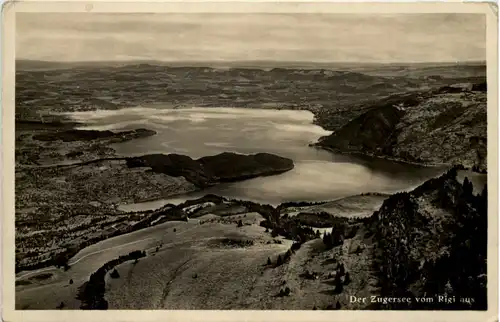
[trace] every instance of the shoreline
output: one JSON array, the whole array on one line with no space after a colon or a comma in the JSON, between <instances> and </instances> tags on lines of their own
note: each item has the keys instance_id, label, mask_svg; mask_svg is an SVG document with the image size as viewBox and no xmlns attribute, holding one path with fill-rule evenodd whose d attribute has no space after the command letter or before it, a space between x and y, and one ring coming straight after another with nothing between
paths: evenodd
<instances>
[{"instance_id":1,"label":"shoreline","mask_svg":"<svg viewBox=\"0 0 500 322\"><path fill-rule=\"evenodd\" d=\"M465 170L471 171L478 174L488 174L487 169L482 170L485 172L474 169L474 167L467 167L460 164L440 163L422 163L414 162L399 158L395 158L387 156L379 155L374 155L366 153L360 152L356 152L344 151L319 145L314 144L310 144L311 147L345 155L351 155L374 158L377 159L390 161L409 165L418 166L424 168L440 168L449 169L457 166Z\"/></svg>"},{"instance_id":2,"label":"shoreline","mask_svg":"<svg viewBox=\"0 0 500 322\"><path fill-rule=\"evenodd\" d=\"M422 163L411 161L406 160L401 158L396 158L387 156L371 154L362 152L350 151L346 151L320 145L317 143L308 144L310 147L344 155L351 155L365 157L395 162L409 165L418 166L424 168L453 167L453 164L445 163Z\"/></svg>"}]
</instances>

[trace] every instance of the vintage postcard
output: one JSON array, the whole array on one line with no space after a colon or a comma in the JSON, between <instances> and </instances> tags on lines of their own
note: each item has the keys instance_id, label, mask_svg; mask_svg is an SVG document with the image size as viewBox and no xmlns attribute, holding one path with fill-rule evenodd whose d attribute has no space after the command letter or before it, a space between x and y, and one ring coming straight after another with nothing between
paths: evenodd
<instances>
[{"instance_id":1,"label":"vintage postcard","mask_svg":"<svg viewBox=\"0 0 500 322\"><path fill-rule=\"evenodd\" d=\"M2 44L3 295L5 321L329 321L446 320L461 321L494 321L497 314L498 288L497 7L487 3L449 3L201 2L17 2L4 3Z\"/></svg>"}]
</instances>

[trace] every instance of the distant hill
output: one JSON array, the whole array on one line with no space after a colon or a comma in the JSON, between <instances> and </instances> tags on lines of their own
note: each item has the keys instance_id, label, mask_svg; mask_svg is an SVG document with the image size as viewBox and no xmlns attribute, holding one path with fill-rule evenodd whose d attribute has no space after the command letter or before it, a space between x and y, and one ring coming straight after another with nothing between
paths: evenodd
<instances>
[{"instance_id":1,"label":"distant hill","mask_svg":"<svg viewBox=\"0 0 500 322\"><path fill-rule=\"evenodd\" d=\"M378 76L413 76L418 73L418 76L438 75L446 77L453 69L453 77L466 77L484 75L486 68L486 62L476 61L465 62L435 63L378 63L320 62L252 61L182 61L174 62L151 60L119 61L92 61L70 62L61 62L30 60L16 60L16 70L41 70L78 68L91 67L110 67L138 65L185 67L239 68L266 69L278 68L293 69L311 69L344 70L355 71L367 74L372 74Z\"/></svg>"},{"instance_id":2,"label":"distant hill","mask_svg":"<svg viewBox=\"0 0 500 322\"><path fill-rule=\"evenodd\" d=\"M104 61L100 61L92 62L94 61L82 62L58 62L50 61L28 60L16 60L16 70L28 71L45 70L53 70L66 69L88 67L100 67L104 66L108 67L121 66L132 65L144 63L155 63L153 62L122 62Z\"/></svg>"}]
</instances>

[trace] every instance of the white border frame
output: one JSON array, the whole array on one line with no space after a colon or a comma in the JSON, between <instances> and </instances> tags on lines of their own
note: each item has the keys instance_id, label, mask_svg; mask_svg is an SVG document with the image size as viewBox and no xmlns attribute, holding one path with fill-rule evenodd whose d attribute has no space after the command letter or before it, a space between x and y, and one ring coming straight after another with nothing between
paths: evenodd
<instances>
[{"instance_id":1,"label":"white border frame","mask_svg":"<svg viewBox=\"0 0 500 322\"><path fill-rule=\"evenodd\" d=\"M2 66L3 70L2 105L2 152L3 179L2 183L3 215L3 258L3 320L8 321L122 321L233 321L237 320L242 321L355 321L360 320L381 321L398 320L421 321L497 321L498 303L498 124L498 36L497 5L490 3L433 2L410 3L410 2L398 3L353 2L347 3L320 1L310 1L266 2L261 0L221 2L209 1L201 2L189 1L176 1L124 2L113 0L109 1L54 1L50 2L34 1L9 1L2 5ZM105 13L170 13L258 13L377 13L384 14L407 13L477 13L486 15L487 30L488 132L488 210L488 311L263 311L215 311L193 310L189 311L141 310L92 311L26 310L15 310L14 229L14 117L15 51L15 12L88 12Z\"/></svg>"}]
</instances>

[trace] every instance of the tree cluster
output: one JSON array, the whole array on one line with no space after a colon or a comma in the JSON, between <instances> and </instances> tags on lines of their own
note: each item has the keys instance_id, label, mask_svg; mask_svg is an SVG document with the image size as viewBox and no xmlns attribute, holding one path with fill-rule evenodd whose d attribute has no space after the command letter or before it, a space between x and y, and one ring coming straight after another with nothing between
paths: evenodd
<instances>
[{"instance_id":1,"label":"tree cluster","mask_svg":"<svg viewBox=\"0 0 500 322\"><path fill-rule=\"evenodd\" d=\"M144 251L137 250L129 253L129 254L110 261L106 263L90 276L89 280L81 286L79 290L78 299L82 302L81 309L90 310L105 310L108 308L108 304L104 297L105 287L105 276L108 271L114 267L126 261L137 259L147 255ZM117 278L119 276L118 272L115 270Z\"/></svg>"},{"instance_id":2,"label":"tree cluster","mask_svg":"<svg viewBox=\"0 0 500 322\"><path fill-rule=\"evenodd\" d=\"M332 232L330 233L326 232L323 236L323 242L326 246L328 250L332 248L343 244L346 227L345 225L337 225L332 228Z\"/></svg>"},{"instance_id":3,"label":"tree cluster","mask_svg":"<svg viewBox=\"0 0 500 322\"><path fill-rule=\"evenodd\" d=\"M379 216L375 236L378 244L374 266L379 273L382 296L401 296L410 297L421 296L425 294L454 296L458 298L474 298L474 303L465 303L458 300L454 303L425 303L412 301L412 306L393 304L383 307L390 309L452 309L456 310L467 309L482 310L487 308L486 285L487 223L487 187L485 186L480 194L475 195L471 181L466 177L462 183L456 182L456 171L460 167L455 167L439 178L430 180L409 194L385 202L381 209L383 215ZM434 206L453 215L449 217L432 219L443 221L440 225L446 225L440 230L431 230L437 223L432 224L420 211L415 199L415 194L427 198L431 195L436 196L432 201ZM417 247L423 247L421 239L416 239L423 231L427 235L426 239L434 239L448 250L438 257L426 258L415 257ZM420 284L419 288L411 287Z\"/></svg>"}]
</instances>

